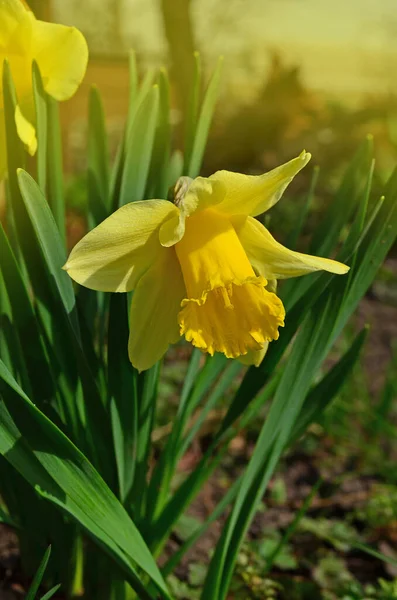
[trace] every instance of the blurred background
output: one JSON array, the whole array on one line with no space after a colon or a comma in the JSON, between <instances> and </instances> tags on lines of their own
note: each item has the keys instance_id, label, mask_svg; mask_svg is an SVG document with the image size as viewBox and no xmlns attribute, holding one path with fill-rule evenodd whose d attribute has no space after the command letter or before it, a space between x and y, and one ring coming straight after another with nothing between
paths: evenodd
<instances>
[{"instance_id":1,"label":"blurred background","mask_svg":"<svg viewBox=\"0 0 397 600\"><path fill-rule=\"evenodd\" d=\"M332 174L343 167L366 133L375 135L379 170L388 173L395 163L397 139L396 101L397 83L395 76L397 64L397 12L395 0L334 0L331 4L323 0L84 0L32 0L30 4L38 17L78 27L87 38L91 57L88 73L78 94L63 107L63 122L67 173L80 173L85 168L83 163L88 92L92 84L97 84L103 94L112 151L116 148L127 111L128 55L134 49L142 73L150 68L166 66L173 76L174 124L181 123L193 72L193 51L199 50L206 71L212 70L220 53L225 56L222 92L206 158L205 171L212 172L220 167L244 171L262 171L294 156L304 148L311 151L318 163Z\"/></svg>"}]
</instances>

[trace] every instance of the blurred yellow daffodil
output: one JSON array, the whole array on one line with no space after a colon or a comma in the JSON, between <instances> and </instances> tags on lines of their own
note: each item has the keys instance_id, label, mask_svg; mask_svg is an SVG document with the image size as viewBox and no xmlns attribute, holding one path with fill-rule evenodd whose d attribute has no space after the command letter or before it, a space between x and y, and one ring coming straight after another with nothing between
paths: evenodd
<instances>
[{"instance_id":1,"label":"blurred yellow daffodil","mask_svg":"<svg viewBox=\"0 0 397 600\"><path fill-rule=\"evenodd\" d=\"M174 203L162 200L149 200L125 205L90 232L74 247L64 268L74 280L85 286L99 291L122 292L134 291L130 311L129 355L132 364L140 370L147 369L163 356L169 345L183 336L195 346L208 353L220 352L231 358L239 358L243 363L259 365L270 341L278 339L278 328L284 324L285 311L282 303L275 293L275 280L297 276L320 270L344 275L349 267L333 260L311 256L292 251L279 244L255 217L271 208L280 198L285 188L310 159L310 154L302 152L300 156L261 176L250 176L221 170L208 178L181 178L176 186Z\"/></svg>"},{"instance_id":2,"label":"blurred yellow daffodil","mask_svg":"<svg viewBox=\"0 0 397 600\"><path fill-rule=\"evenodd\" d=\"M35 113L32 86L32 62L36 61L40 70L45 91L58 101L67 100L75 93L85 74L88 58L87 44L82 34L75 28L41 21L36 19L23 0L0 0L0 68L6 59L9 63L16 89L18 104L14 115L19 136L26 146L30 154L35 154L37 143L34 125L35 121ZM4 111L2 81L0 76L0 180L6 168Z\"/></svg>"}]
</instances>

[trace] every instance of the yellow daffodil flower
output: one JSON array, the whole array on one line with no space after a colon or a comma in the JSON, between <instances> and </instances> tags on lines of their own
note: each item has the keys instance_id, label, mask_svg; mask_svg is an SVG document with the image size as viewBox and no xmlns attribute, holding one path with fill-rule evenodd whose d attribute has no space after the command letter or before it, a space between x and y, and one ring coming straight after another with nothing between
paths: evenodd
<instances>
[{"instance_id":1,"label":"yellow daffodil flower","mask_svg":"<svg viewBox=\"0 0 397 600\"><path fill-rule=\"evenodd\" d=\"M126 292L134 290L130 311L129 357L133 365L140 370L148 369L163 356L169 346L183 336L196 347L211 354L219 352L248 364L258 365L264 356L269 342L278 338L278 328L284 324L285 311L282 303L275 293L275 280L297 276L319 270L342 274L348 272L348 267L333 260L311 256L289 250L277 242L263 225L254 217L268 210L277 202L292 179L309 161L311 155L303 151L300 156L261 176L250 176L221 170L208 178L181 178L176 186L174 203L162 200L149 200L125 205L90 232L74 247L64 268L75 281L94 290L113 292Z\"/></svg>"},{"instance_id":2,"label":"yellow daffodil flower","mask_svg":"<svg viewBox=\"0 0 397 600\"><path fill-rule=\"evenodd\" d=\"M85 74L88 58L87 44L82 34L75 28L41 21L36 19L23 0L0 0L0 67L3 67L4 60L8 60L16 89L18 104L15 113L15 118L18 134L31 155L35 154L37 143L34 125L35 121L35 113L32 88L32 62L36 61L40 70L45 91L58 101L67 100L75 93ZM3 98L2 79L0 76L0 179L4 174L6 167L4 110Z\"/></svg>"}]
</instances>

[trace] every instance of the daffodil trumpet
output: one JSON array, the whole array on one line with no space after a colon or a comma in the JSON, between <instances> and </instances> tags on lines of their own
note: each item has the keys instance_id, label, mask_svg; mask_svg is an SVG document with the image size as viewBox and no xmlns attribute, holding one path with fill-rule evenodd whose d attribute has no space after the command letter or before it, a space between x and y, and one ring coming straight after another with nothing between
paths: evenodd
<instances>
[{"instance_id":1,"label":"daffodil trumpet","mask_svg":"<svg viewBox=\"0 0 397 600\"><path fill-rule=\"evenodd\" d=\"M146 200L125 205L90 232L74 247L64 268L76 282L92 289L107 292L134 292L130 310L129 358L138 370L148 369L163 356L169 346L183 336L196 347L212 355L217 351L229 358L237 358L246 364L259 365L270 342L278 338L278 329L284 325L285 311L281 300L276 294L276 280L303 275L318 270L339 274L347 273L349 267L334 260L312 256L290 250L278 243L264 226L254 217L267 211L277 202L292 179L309 162L310 154L303 151L298 157L261 176L250 176L221 170L208 178L181 178L175 187L174 202L162 200Z\"/></svg>"},{"instance_id":2,"label":"daffodil trumpet","mask_svg":"<svg viewBox=\"0 0 397 600\"><path fill-rule=\"evenodd\" d=\"M67 100L75 93L85 75L88 59L88 48L84 37L77 29L58 24L48 23L37 19L23 0L0 0L0 65L2 69L5 59L9 63L16 90L18 102L14 115L18 135L31 155L35 154L37 147L37 141L35 129L35 111L32 84L32 64L36 61L42 77L44 90L52 97L59 101ZM6 169L5 132L2 78L0 78L0 180Z\"/></svg>"}]
</instances>

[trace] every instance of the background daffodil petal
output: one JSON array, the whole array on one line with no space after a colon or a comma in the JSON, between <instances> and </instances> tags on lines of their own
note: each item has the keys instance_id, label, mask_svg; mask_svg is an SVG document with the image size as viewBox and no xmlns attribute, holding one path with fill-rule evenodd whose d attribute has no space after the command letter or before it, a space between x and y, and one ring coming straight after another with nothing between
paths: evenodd
<instances>
[{"instance_id":1,"label":"background daffodil petal","mask_svg":"<svg viewBox=\"0 0 397 600\"><path fill-rule=\"evenodd\" d=\"M89 288L101 291L123 292L130 291L135 287L140 278L166 250L160 245L158 231L161 224L178 210L172 203L162 200L149 200L127 204L119 209L89 233L74 247L64 268L75 281Z\"/></svg>"},{"instance_id":2,"label":"background daffodil petal","mask_svg":"<svg viewBox=\"0 0 397 600\"><path fill-rule=\"evenodd\" d=\"M286 188L298 172L307 164L311 157L309 153L303 151L300 156L276 168L269 172L259 176L252 176L226 171L219 171L209 177L209 181L219 182L223 184L224 191L225 195L223 200L216 205L216 210L231 215L238 215L238 214L255 216L265 212L278 202Z\"/></svg>"},{"instance_id":3,"label":"background daffodil petal","mask_svg":"<svg viewBox=\"0 0 397 600\"><path fill-rule=\"evenodd\" d=\"M239 362L245 365L251 366L252 365L258 367L261 363L268 350L269 342L266 342L261 350L249 350L246 355L241 355L238 359Z\"/></svg>"},{"instance_id":4,"label":"background daffodil petal","mask_svg":"<svg viewBox=\"0 0 397 600\"><path fill-rule=\"evenodd\" d=\"M177 342L180 337L178 319L178 315L181 303L186 294L181 270L174 249L166 249L162 255L161 260L157 261L141 278L133 295L130 311L130 322L129 355L131 363L140 371L148 369L156 363L165 353L169 345Z\"/></svg>"},{"instance_id":5,"label":"background daffodil petal","mask_svg":"<svg viewBox=\"0 0 397 600\"><path fill-rule=\"evenodd\" d=\"M32 34L32 60L36 60L42 76L44 88L48 94L59 101L67 100L75 93L85 74L88 60L88 48L84 37L80 31L75 28L41 21L34 19Z\"/></svg>"},{"instance_id":6,"label":"background daffodil petal","mask_svg":"<svg viewBox=\"0 0 397 600\"><path fill-rule=\"evenodd\" d=\"M24 17L26 10L24 6L20 0L0 0L0 49L5 48L8 44L9 40L18 26L22 18Z\"/></svg>"},{"instance_id":7,"label":"background daffodil petal","mask_svg":"<svg viewBox=\"0 0 397 600\"><path fill-rule=\"evenodd\" d=\"M15 121L18 135L21 140L25 145L30 155L32 156L36 153L37 147L37 141L36 132L34 126L30 122L23 114L21 110L19 105L17 105L15 111Z\"/></svg>"},{"instance_id":8,"label":"background daffodil petal","mask_svg":"<svg viewBox=\"0 0 397 600\"><path fill-rule=\"evenodd\" d=\"M252 265L257 272L268 280L289 278L307 274L314 271L323 270L338 274L348 273L349 267L337 261L329 259L304 254L290 250L277 242L266 228L257 220L251 217L242 217L236 216L231 219L237 234Z\"/></svg>"}]
</instances>

